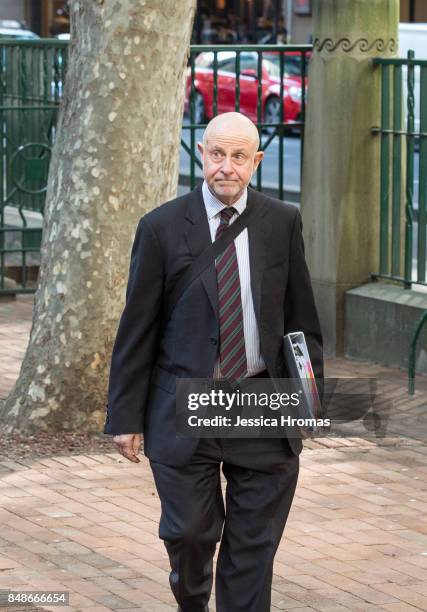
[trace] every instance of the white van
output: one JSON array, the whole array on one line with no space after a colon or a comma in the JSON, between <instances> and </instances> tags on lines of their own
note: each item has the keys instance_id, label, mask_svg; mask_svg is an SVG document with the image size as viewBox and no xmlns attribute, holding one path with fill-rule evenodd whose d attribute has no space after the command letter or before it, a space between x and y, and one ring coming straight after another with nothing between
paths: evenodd
<instances>
[{"instance_id":1,"label":"white van","mask_svg":"<svg viewBox=\"0 0 427 612\"><path fill-rule=\"evenodd\" d=\"M408 50L413 50L415 53L415 59L420 59L427 60L427 23L400 23L398 33L399 37L398 50L399 57L403 58L407 57ZM419 67L415 68L414 81L415 107L415 131L419 131L420 117L419 119L420 105L420 72ZM407 68L405 65L402 70L403 86L403 91L405 114L405 123L406 121L407 93ZM406 131L406 123L403 127Z\"/></svg>"}]
</instances>

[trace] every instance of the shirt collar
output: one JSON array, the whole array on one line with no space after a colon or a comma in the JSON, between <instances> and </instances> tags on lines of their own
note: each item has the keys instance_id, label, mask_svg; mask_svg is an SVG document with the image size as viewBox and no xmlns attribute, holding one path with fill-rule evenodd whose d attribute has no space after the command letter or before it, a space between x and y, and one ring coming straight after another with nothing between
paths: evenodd
<instances>
[{"instance_id":1,"label":"shirt collar","mask_svg":"<svg viewBox=\"0 0 427 612\"><path fill-rule=\"evenodd\" d=\"M208 186L206 181L204 180L202 187L203 198L208 218L210 220L217 215L219 215L222 210L228 207L218 199L210 190ZM245 210L247 203L247 187L244 191L238 200L232 205L236 210L239 215Z\"/></svg>"}]
</instances>

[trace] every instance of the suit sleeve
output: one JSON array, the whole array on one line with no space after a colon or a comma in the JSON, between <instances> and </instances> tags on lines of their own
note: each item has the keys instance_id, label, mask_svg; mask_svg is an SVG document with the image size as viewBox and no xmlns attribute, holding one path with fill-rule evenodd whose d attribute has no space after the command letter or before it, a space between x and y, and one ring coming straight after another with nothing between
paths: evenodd
<instances>
[{"instance_id":1,"label":"suit sleeve","mask_svg":"<svg viewBox=\"0 0 427 612\"><path fill-rule=\"evenodd\" d=\"M305 336L314 374L319 387L323 387L324 368L323 363L323 343L319 319L314 299L310 276L305 257L304 242L302 232L302 221L300 213L297 208L291 237L289 274L285 300L285 334L298 331L303 331Z\"/></svg>"},{"instance_id":2,"label":"suit sleeve","mask_svg":"<svg viewBox=\"0 0 427 612\"><path fill-rule=\"evenodd\" d=\"M151 372L155 361L157 341L159 331L163 290L163 266L160 248L157 237L150 223L144 217L139 220L132 248L125 306L121 316L111 358L106 421L104 427L104 433L113 435L131 433L143 432L144 412L148 396Z\"/></svg>"}]
</instances>

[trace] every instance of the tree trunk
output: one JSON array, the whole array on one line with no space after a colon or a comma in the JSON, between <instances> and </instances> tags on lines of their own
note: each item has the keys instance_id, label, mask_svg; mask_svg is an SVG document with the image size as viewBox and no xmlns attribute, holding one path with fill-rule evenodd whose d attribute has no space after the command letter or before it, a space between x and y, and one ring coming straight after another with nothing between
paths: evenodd
<instances>
[{"instance_id":1,"label":"tree trunk","mask_svg":"<svg viewBox=\"0 0 427 612\"><path fill-rule=\"evenodd\" d=\"M184 92L184 77L196 0L95 0L71 0L70 5L72 30L68 70L57 136L50 166L41 252L41 264L29 344L16 385L1 408L0 421L5 431L17 430L28 433L43 429L68 429L101 430L104 419L110 357L119 318L124 305L131 247L138 220L146 212L175 195L177 186L180 138Z\"/></svg>"}]
</instances>

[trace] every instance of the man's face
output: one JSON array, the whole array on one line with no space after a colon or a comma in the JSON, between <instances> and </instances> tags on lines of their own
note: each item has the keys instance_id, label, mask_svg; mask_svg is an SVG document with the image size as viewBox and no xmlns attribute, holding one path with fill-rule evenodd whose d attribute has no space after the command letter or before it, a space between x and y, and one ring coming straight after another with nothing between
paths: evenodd
<instances>
[{"instance_id":1,"label":"man's face","mask_svg":"<svg viewBox=\"0 0 427 612\"><path fill-rule=\"evenodd\" d=\"M202 156L204 176L209 188L223 204L231 205L237 201L249 183L252 176L263 156L261 151L256 152L256 144L250 136L243 134L233 133L231 129L229 134L224 130L209 134L206 144L197 143Z\"/></svg>"}]
</instances>

